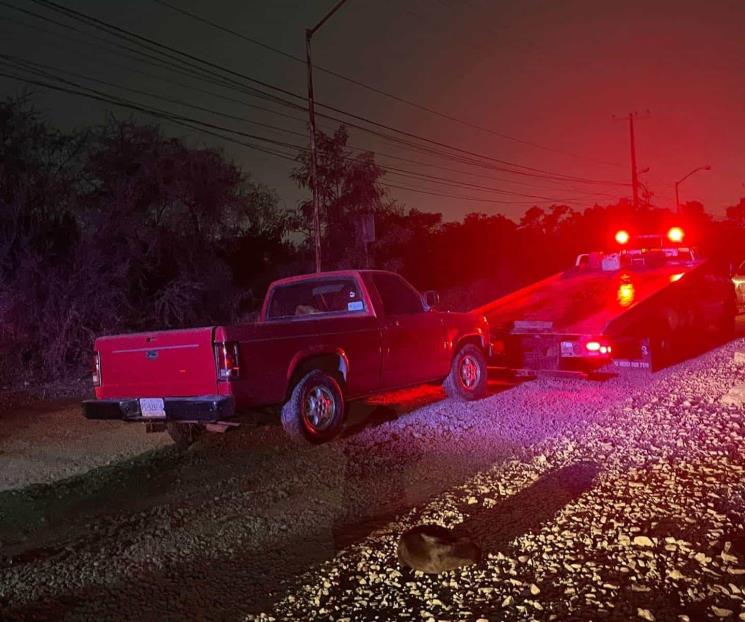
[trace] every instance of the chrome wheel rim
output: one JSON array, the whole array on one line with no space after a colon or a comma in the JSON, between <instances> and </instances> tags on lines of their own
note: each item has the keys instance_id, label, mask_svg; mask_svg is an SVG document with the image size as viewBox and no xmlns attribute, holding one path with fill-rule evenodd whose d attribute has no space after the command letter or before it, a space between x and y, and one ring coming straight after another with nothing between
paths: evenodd
<instances>
[{"instance_id":1,"label":"chrome wheel rim","mask_svg":"<svg viewBox=\"0 0 745 622\"><path fill-rule=\"evenodd\" d=\"M481 374L481 369L476 359L470 355L465 355L460 362L459 370L459 374L461 382L466 389L471 390L477 385L480 380Z\"/></svg>"},{"instance_id":2,"label":"chrome wheel rim","mask_svg":"<svg viewBox=\"0 0 745 622\"><path fill-rule=\"evenodd\" d=\"M319 432L325 431L333 422L336 409L336 403L332 391L326 387L321 385L315 385L309 389L303 402L303 418L307 427L314 431Z\"/></svg>"}]
</instances>

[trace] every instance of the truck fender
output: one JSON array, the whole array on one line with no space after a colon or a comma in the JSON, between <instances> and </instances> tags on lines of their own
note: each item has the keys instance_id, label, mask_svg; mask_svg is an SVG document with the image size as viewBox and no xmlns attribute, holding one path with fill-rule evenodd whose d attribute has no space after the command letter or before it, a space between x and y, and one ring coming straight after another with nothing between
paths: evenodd
<instances>
[{"instance_id":1,"label":"truck fender","mask_svg":"<svg viewBox=\"0 0 745 622\"><path fill-rule=\"evenodd\" d=\"M489 338L489 334L482 335L475 333L464 335L459 335L454 343L452 354L453 358L463 346L470 343L481 349L488 357L489 351L489 346L488 342Z\"/></svg>"},{"instance_id":2,"label":"truck fender","mask_svg":"<svg viewBox=\"0 0 745 622\"><path fill-rule=\"evenodd\" d=\"M343 391L347 382L349 371L349 360L347 355L341 348L328 348L320 346L297 353L288 367L287 382L285 394L287 399L296 383L305 375L314 369L319 369L334 374L340 382Z\"/></svg>"}]
</instances>

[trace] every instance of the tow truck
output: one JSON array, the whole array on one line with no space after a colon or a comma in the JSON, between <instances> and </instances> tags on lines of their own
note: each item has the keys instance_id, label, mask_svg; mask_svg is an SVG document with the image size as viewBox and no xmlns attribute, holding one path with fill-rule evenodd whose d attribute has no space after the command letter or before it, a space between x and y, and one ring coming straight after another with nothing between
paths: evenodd
<instances>
[{"instance_id":1,"label":"tow truck","mask_svg":"<svg viewBox=\"0 0 745 622\"><path fill-rule=\"evenodd\" d=\"M729 338L734 332L737 305L734 287L727 273L712 261L700 257L695 248L684 244L685 232L679 227L673 227L665 234L632 235L625 229L615 234L615 248L608 252L581 253L571 268L506 295L475 310L484 315L490 325L493 357L490 365L518 372L571 372L587 375L631 369L657 370L671 363L682 353L703 344Z\"/></svg>"}]
</instances>

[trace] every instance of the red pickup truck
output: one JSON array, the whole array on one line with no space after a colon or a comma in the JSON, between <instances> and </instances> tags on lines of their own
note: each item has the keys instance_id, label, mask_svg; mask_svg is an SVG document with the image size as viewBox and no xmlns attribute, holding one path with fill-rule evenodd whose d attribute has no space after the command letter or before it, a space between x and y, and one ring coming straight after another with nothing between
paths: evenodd
<instances>
[{"instance_id":1,"label":"red pickup truck","mask_svg":"<svg viewBox=\"0 0 745 622\"><path fill-rule=\"evenodd\" d=\"M490 343L487 320L480 314L440 312L432 308L437 302L434 291L422 295L398 274L384 271L364 270L317 273L278 280L269 287L258 322L251 324L153 332L100 337L95 343L95 369L93 377L97 399L83 402L84 415L91 419L116 419L148 422L151 429L167 429L178 445L189 445L203 429L223 429L237 409L280 404L283 428L294 438L318 443L329 439L341 431L347 401L378 392L440 380L451 397L474 400L485 394Z\"/></svg>"}]
</instances>

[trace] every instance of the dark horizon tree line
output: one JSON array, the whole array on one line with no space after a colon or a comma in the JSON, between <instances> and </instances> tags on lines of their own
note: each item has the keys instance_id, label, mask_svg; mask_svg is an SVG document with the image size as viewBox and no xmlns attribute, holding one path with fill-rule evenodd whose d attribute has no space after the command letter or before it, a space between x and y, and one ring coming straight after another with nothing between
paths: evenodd
<instances>
[{"instance_id":1,"label":"dark horizon tree line","mask_svg":"<svg viewBox=\"0 0 745 622\"><path fill-rule=\"evenodd\" d=\"M280 209L277 193L252 179L218 149L188 147L181 140L165 136L158 126L111 118L106 124L75 132L59 132L34 110L28 96L0 101L0 347L3 351L0 380L21 377L63 378L87 368L94 337L105 333L167 328L251 320L270 281L279 277L313 270L309 201L289 210ZM647 204L635 211L626 200L576 211L565 205L529 208L518 223L500 214L470 213L460 222L444 222L441 215L406 208L390 198L380 182L385 173L372 153L356 153L349 147L347 130L342 126L332 135L318 134L324 268L329 269L370 266L398 271L422 289L440 289L453 307L474 306L568 265L578 252L606 246L616 227L632 223L640 230L656 230L674 220L688 230L692 242L733 262L745 253L745 198L727 208L725 220L715 221L698 202L688 202L680 215ZM300 152L290 178L301 188L309 188L307 153ZM373 215L377 239L366 249L359 242L359 221Z\"/></svg>"}]
</instances>

